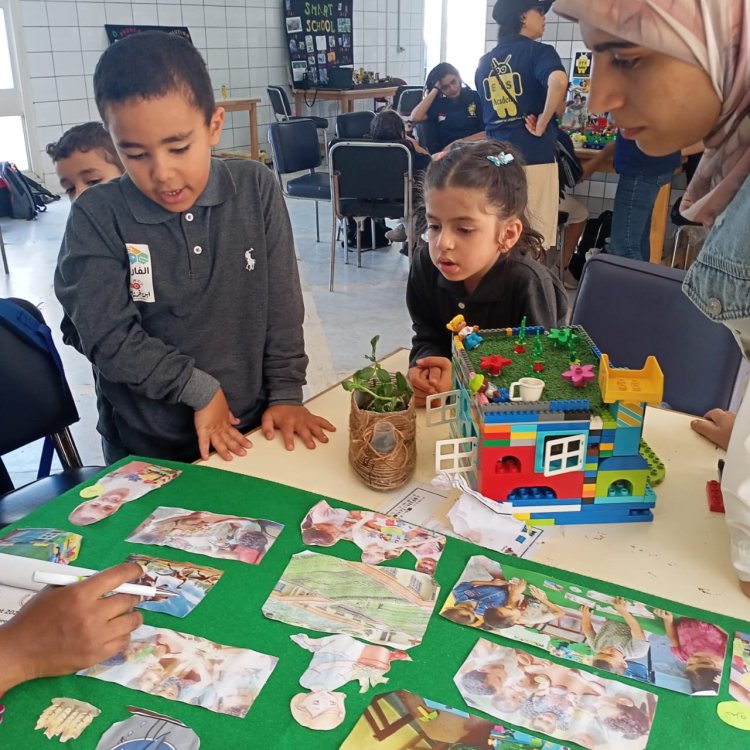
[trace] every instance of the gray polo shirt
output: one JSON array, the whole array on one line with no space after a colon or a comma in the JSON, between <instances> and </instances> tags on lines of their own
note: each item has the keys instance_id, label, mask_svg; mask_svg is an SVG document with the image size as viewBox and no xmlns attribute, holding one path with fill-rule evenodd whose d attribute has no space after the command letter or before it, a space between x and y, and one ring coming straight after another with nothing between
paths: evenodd
<instances>
[{"instance_id":1,"label":"gray polo shirt","mask_svg":"<svg viewBox=\"0 0 750 750\"><path fill-rule=\"evenodd\" d=\"M208 185L189 212L170 213L143 195L128 176L86 191L72 206L55 273L55 292L66 314L61 327L66 341L80 351L93 363L97 388L100 434L136 454L189 461L198 455L193 419L194 410L206 406L220 385L243 430L256 425L268 404L301 404L307 361L302 328L304 312L289 217L280 190L268 168L252 160L212 160Z\"/></svg>"}]
</instances>

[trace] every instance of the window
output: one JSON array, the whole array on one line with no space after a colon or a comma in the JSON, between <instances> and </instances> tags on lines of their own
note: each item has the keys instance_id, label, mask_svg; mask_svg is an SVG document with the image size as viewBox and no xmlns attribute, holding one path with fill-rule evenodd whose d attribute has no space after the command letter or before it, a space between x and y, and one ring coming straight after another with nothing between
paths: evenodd
<instances>
[{"instance_id":1,"label":"window","mask_svg":"<svg viewBox=\"0 0 750 750\"><path fill-rule=\"evenodd\" d=\"M475 467L477 442L476 438L463 439L459 438L439 441L435 443L436 453L436 463L435 468L437 473L456 474L472 471Z\"/></svg>"},{"instance_id":2,"label":"window","mask_svg":"<svg viewBox=\"0 0 750 750\"><path fill-rule=\"evenodd\" d=\"M435 394L427 397L426 404L426 420L427 426L432 426L454 422L458 419L459 413L460 391L455 390L439 394Z\"/></svg>"},{"instance_id":3,"label":"window","mask_svg":"<svg viewBox=\"0 0 750 750\"><path fill-rule=\"evenodd\" d=\"M24 118L24 112L18 74L15 64L15 58L9 0L0 0L0 159L14 162L21 171L29 170L28 148Z\"/></svg>"},{"instance_id":4,"label":"window","mask_svg":"<svg viewBox=\"0 0 750 750\"><path fill-rule=\"evenodd\" d=\"M565 437L551 437L545 439L544 466L544 476L550 476L583 470L585 461L586 449L586 439L584 435L579 434Z\"/></svg>"}]
</instances>

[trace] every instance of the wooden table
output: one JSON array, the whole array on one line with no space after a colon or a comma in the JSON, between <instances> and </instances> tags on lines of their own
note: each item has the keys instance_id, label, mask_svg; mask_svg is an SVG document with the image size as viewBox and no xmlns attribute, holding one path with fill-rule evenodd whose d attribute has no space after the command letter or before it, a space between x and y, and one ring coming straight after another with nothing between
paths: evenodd
<instances>
[{"instance_id":1,"label":"wooden table","mask_svg":"<svg viewBox=\"0 0 750 750\"><path fill-rule=\"evenodd\" d=\"M689 430L689 415L648 407L643 436L666 466L666 480L656 488L658 499L653 523L585 525L546 529L541 546L535 547L531 558L538 562L591 576L704 609L750 620L750 600L741 594L729 555L729 538L723 515L708 512L705 490L705 481L716 478L717 460L725 454ZM365 487L348 464L348 419L350 396L338 385L312 399L307 405L313 412L328 418L337 428L329 443L310 451L298 443L292 457L283 447L279 437L269 443L258 431L251 436L254 445L247 455L226 462L214 455L205 463L209 466L267 479L373 509L387 508L396 492L380 493ZM446 426L426 427L424 411L418 412L416 481L427 482L434 476L434 441L448 437ZM406 371L409 352L401 350L383 360L386 369ZM441 509L441 517L452 504L452 498Z\"/></svg>"},{"instance_id":2,"label":"wooden table","mask_svg":"<svg viewBox=\"0 0 750 750\"><path fill-rule=\"evenodd\" d=\"M259 159L259 143L257 127L257 105L262 101L258 97L251 99L227 99L218 101L217 104L222 107L226 112L249 111L250 157L254 159Z\"/></svg>"},{"instance_id":3,"label":"wooden table","mask_svg":"<svg viewBox=\"0 0 750 750\"><path fill-rule=\"evenodd\" d=\"M398 88L398 85L379 87L343 89L319 88L313 88L302 90L294 88L295 106L295 116L304 116L303 106L306 102L327 101L339 101L340 113L352 113L354 101L360 99L374 99L394 96Z\"/></svg>"},{"instance_id":4,"label":"wooden table","mask_svg":"<svg viewBox=\"0 0 750 750\"><path fill-rule=\"evenodd\" d=\"M671 200L671 183L667 183L660 190L653 208L650 235L650 243L651 249L650 262L658 264L662 263L667 226ZM597 150L591 149L576 148L575 152L581 162L585 163L599 153ZM609 173L615 173L614 165L611 160L598 171Z\"/></svg>"}]
</instances>

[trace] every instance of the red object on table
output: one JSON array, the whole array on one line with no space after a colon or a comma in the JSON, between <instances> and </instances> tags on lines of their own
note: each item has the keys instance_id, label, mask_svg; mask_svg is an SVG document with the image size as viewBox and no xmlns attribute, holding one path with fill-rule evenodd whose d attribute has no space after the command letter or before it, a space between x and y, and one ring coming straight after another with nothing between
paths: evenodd
<instances>
[{"instance_id":1,"label":"red object on table","mask_svg":"<svg viewBox=\"0 0 750 750\"><path fill-rule=\"evenodd\" d=\"M706 484L707 497L709 510L712 512L725 513L725 509L723 500L723 496L720 484L717 480L709 480Z\"/></svg>"}]
</instances>

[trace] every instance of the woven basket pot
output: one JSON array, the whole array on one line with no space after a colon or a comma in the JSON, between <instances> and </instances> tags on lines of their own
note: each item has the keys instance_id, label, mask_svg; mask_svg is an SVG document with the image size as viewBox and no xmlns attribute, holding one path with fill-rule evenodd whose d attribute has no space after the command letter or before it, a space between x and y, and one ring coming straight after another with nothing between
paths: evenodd
<instances>
[{"instance_id":1,"label":"woven basket pot","mask_svg":"<svg viewBox=\"0 0 750 750\"><path fill-rule=\"evenodd\" d=\"M366 410L367 395L356 392L352 394L349 424L350 428L349 463L366 485L376 490L385 491L401 487L407 483L413 474L416 464L416 414L413 397L406 410L388 413L380 413Z\"/></svg>"}]
</instances>

